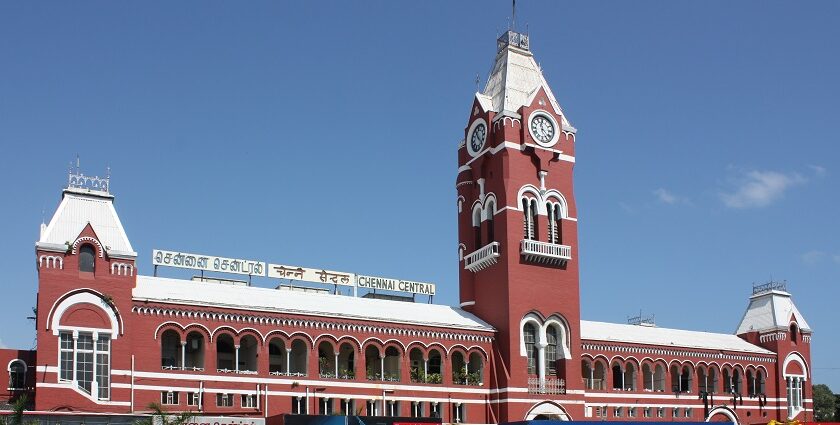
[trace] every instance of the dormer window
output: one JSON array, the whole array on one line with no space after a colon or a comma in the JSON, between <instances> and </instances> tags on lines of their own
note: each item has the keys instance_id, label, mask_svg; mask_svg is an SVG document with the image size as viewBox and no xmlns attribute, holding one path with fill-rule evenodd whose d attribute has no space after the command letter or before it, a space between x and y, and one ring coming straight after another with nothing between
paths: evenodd
<instances>
[{"instance_id":1,"label":"dormer window","mask_svg":"<svg viewBox=\"0 0 840 425\"><path fill-rule=\"evenodd\" d=\"M81 246L79 256L79 271L84 272L88 272L93 273L95 269L95 251L94 246L87 244Z\"/></svg>"},{"instance_id":2,"label":"dormer window","mask_svg":"<svg viewBox=\"0 0 840 425\"><path fill-rule=\"evenodd\" d=\"M792 343L796 344L798 341L798 334L799 334L797 325L795 324L791 324L790 327L790 336Z\"/></svg>"}]
</instances>

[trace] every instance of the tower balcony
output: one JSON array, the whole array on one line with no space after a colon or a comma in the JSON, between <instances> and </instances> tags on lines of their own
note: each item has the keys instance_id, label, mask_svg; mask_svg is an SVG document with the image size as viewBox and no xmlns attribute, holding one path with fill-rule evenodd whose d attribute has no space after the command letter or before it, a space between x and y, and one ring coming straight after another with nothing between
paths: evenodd
<instances>
[{"instance_id":1,"label":"tower balcony","mask_svg":"<svg viewBox=\"0 0 840 425\"><path fill-rule=\"evenodd\" d=\"M560 265L564 264L571 259L571 246L550 243L527 239L521 240L521 254L527 262L550 265Z\"/></svg>"},{"instance_id":2,"label":"tower balcony","mask_svg":"<svg viewBox=\"0 0 840 425\"><path fill-rule=\"evenodd\" d=\"M492 242L488 244L464 257L464 268L472 272L477 272L495 264L496 264L500 255L500 244L497 242Z\"/></svg>"}]
</instances>

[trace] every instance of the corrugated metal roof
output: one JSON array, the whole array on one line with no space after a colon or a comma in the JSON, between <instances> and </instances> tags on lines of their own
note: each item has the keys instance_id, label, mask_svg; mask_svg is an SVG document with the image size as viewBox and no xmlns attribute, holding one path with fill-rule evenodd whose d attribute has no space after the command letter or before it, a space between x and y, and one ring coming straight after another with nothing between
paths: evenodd
<instances>
[{"instance_id":1,"label":"corrugated metal roof","mask_svg":"<svg viewBox=\"0 0 840 425\"><path fill-rule=\"evenodd\" d=\"M86 225L90 223L106 250L126 255L136 255L130 243L113 205L113 198L109 195L101 195L73 189L66 189L63 193L63 198L50 222L42 234L38 242L39 245L63 245L74 242Z\"/></svg>"},{"instance_id":2,"label":"corrugated metal roof","mask_svg":"<svg viewBox=\"0 0 840 425\"><path fill-rule=\"evenodd\" d=\"M257 287L247 287L146 276L138 276L133 295L135 299L184 304L202 305L240 309L267 311L317 316L337 317L361 320L367 320L483 331L494 331L493 327L477 317L461 309L450 306L364 298L339 295L286 291Z\"/></svg>"},{"instance_id":3,"label":"corrugated metal roof","mask_svg":"<svg viewBox=\"0 0 840 425\"><path fill-rule=\"evenodd\" d=\"M741 334L753 331L762 331L782 329L786 330L790 325L792 316L801 330L811 331L810 327L796 307L789 292L774 290L752 296L748 307L735 333Z\"/></svg>"},{"instance_id":4,"label":"corrugated metal roof","mask_svg":"<svg viewBox=\"0 0 840 425\"><path fill-rule=\"evenodd\" d=\"M587 321L581 320L581 339L592 341L619 342L652 345L674 348L685 348L747 352L763 354L773 354L772 352L752 344L735 335L674 329L646 326Z\"/></svg>"}]
</instances>

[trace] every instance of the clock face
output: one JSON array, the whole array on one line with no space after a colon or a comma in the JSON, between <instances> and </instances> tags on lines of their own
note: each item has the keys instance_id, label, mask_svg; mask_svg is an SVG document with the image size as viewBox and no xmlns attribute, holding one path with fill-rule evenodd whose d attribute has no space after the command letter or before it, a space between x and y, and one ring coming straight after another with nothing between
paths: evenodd
<instances>
[{"instance_id":1,"label":"clock face","mask_svg":"<svg viewBox=\"0 0 840 425\"><path fill-rule=\"evenodd\" d=\"M541 144L546 145L550 143L554 139L555 133L554 122L544 115L537 115L531 120L530 127L530 131L533 138Z\"/></svg>"},{"instance_id":2,"label":"clock face","mask_svg":"<svg viewBox=\"0 0 840 425\"><path fill-rule=\"evenodd\" d=\"M473 152L477 153L484 145L486 138L486 126L482 121L479 124L475 126L471 134L470 139L470 145Z\"/></svg>"}]
</instances>

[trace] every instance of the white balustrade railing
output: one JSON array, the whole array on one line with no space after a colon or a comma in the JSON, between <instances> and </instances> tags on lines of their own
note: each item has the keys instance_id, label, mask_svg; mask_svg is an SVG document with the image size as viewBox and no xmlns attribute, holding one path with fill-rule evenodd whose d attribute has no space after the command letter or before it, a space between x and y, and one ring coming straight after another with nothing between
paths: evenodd
<instances>
[{"instance_id":1,"label":"white balustrade railing","mask_svg":"<svg viewBox=\"0 0 840 425\"><path fill-rule=\"evenodd\" d=\"M564 263L571 260L571 246L556 244L527 239L521 240L521 254L527 261L544 264L557 265Z\"/></svg>"},{"instance_id":2,"label":"white balustrade railing","mask_svg":"<svg viewBox=\"0 0 840 425\"><path fill-rule=\"evenodd\" d=\"M497 242L492 242L488 244L464 257L464 268L470 271L476 272L486 268L494 264L496 264L500 255L500 244Z\"/></svg>"},{"instance_id":3,"label":"white balustrade railing","mask_svg":"<svg viewBox=\"0 0 840 425\"><path fill-rule=\"evenodd\" d=\"M533 377L528 379L528 394L566 394L565 379L549 378L545 378L542 382L539 378Z\"/></svg>"}]
</instances>

